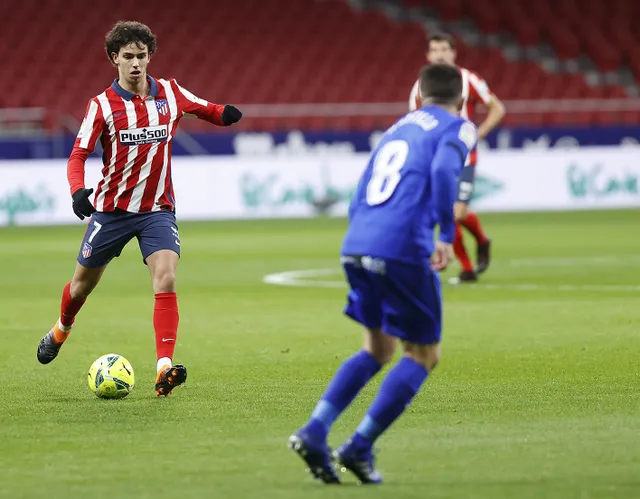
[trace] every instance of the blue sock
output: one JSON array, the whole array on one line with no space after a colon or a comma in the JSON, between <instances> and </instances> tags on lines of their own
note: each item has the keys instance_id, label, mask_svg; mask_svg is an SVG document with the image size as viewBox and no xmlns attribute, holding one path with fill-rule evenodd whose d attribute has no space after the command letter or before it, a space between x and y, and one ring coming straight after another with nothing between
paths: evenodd
<instances>
[{"instance_id":1,"label":"blue sock","mask_svg":"<svg viewBox=\"0 0 640 499\"><path fill-rule=\"evenodd\" d=\"M353 444L358 448L371 448L374 442L403 412L417 393L429 374L427 370L420 364L408 357L403 357L388 373L384 379L377 395L363 420L357 428L352 440Z\"/></svg>"},{"instance_id":2,"label":"blue sock","mask_svg":"<svg viewBox=\"0 0 640 499\"><path fill-rule=\"evenodd\" d=\"M305 429L314 439L324 442L332 425L338 417L351 403L359 392L376 373L380 370L381 366L371 354L365 351L361 350L343 362L315 408Z\"/></svg>"}]
</instances>

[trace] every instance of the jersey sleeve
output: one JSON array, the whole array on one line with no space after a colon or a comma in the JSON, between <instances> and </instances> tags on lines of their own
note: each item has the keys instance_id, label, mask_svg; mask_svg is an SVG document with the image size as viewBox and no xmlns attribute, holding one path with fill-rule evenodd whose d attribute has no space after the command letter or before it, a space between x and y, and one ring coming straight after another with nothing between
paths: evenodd
<instances>
[{"instance_id":1,"label":"jersey sleeve","mask_svg":"<svg viewBox=\"0 0 640 499\"><path fill-rule=\"evenodd\" d=\"M487 106L492 99L493 95L486 81L479 76L473 73L469 73L469 93L472 98L477 102L481 102Z\"/></svg>"},{"instance_id":2,"label":"jersey sleeve","mask_svg":"<svg viewBox=\"0 0 640 499\"><path fill-rule=\"evenodd\" d=\"M85 172L85 163L90 153L94 151L96 142L102 135L105 123L101 108L95 98L88 103L85 115L81 124L71 153L67 165L67 177L71 194L81 188L84 188Z\"/></svg>"},{"instance_id":3,"label":"jersey sleeve","mask_svg":"<svg viewBox=\"0 0 640 499\"><path fill-rule=\"evenodd\" d=\"M88 104L85 115L79 129L74 146L86 150L90 153L94 151L95 145L102 134L105 124L101 108L96 99L91 99Z\"/></svg>"},{"instance_id":4,"label":"jersey sleeve","mask_svg":"<svg viewBox=\"0 0 640 499\"><path fill-rule=\"evenodd\" d=\"M418 109L419 105L418 101L419 95L419 80L416 80L411 90L409 98L409 110L412 111Z\"/></svg>"},{"instance_id":5,"label":"jersey sleeve","mask_svg":"<svg viewBox=\"0 0 640 499\"><path fill-rule=\"evenodd\" d=\"M462 161L461 169L471 151L476 147L478 139L477 127L471 122L467 120L460 120L451 125L444 133L439 143L439 147L446 145L450 146L457 150Z\"/></svg>"},{"instance_id":6,"label":"jersey sleeve","mask_svg":"<svg viewBox=\"0 0 640 499\"><path fill-rule=\"evenodd\" d=\"M184 116L193 116L219 126L224 126L221 117L224 107L223 105L214 104L196 96L188 90L180 86L174 78L170 82L176 97L178 108Z\"/></svg>"},{"instance_id":7,"label":"jersey sleeve","mask_svg":"<svg viewBox=\"0 0 640 499\"><path fill-rule=\"evenodd\" d=\"M432 165L431 176L431 183L437 219L440 229L440 241L450 244L454 242L455 234L454 204L457 192L457 179L462 171L468 155L475 146L477 141L477 129L470 121L460 120L451 125L444 133L437 147Z\"/></svg>"}]
</instances>

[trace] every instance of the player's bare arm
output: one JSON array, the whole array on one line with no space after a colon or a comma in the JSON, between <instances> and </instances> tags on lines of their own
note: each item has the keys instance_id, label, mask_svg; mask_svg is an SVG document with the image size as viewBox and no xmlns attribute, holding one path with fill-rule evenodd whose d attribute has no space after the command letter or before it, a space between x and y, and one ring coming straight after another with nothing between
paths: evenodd
<instances>
[{"instance_id":1,"label":"player's bare arm","mask_svg":"<svg viewBox=\"0 0 640 499\"><path fill-rule=\"evenodd\" d=\"M496 95L492 95L490 100L485 106L488 111L487 117L485 119L478 127L478 135L479 139L485 138L503 119L506 113L506 109L503 103Z\"/></svg>"}]
</instances>

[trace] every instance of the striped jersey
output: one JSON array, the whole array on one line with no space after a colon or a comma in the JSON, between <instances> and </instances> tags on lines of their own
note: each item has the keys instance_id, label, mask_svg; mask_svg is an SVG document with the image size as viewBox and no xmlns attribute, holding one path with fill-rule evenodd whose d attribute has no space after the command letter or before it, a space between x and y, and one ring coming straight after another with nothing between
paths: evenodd
<instances>
[{"instance_id":1,"label":"striped jersey","mask_svg":"<svg viewBox=\"0 0 640 499\"><path fill-rule=\"evenodd\" d=\"M464 68L459 68L462 78L462 88L463 106L460 112L460 116L468 120L473 122L473 115L476 104L480 103L488 105L492 98L493 94L484 80L477 74ZM421 107L418 101L419 91L419 80L417 80L411 90L409 101L409 109L412 111ZM471 152L467 160L466 165L475 166L477 162L477 147Z\"/></svg>"},{"instance_id":2,"label":"striped jersey","mask_svg":"<svg viewBox=\"0 0 640 499\"><path fill-rule=\"evenodd\" d=\"M103 150L102 178L95 191L94 206L98 212L108 212L119 209L134 213L175 209L175 199L171 176L171 160L172 140L176 132L179 121L186 114L222 126L221 116L224 106L213 104L194 95L182 87L173 79L157 79L147 76L149 84L149 95L143 98L122 88L116 79L110 87L89 101L86 113L75 141L74 150L85 158L94 150L96 142L100 140ZM72 192L83 185L76 185L69 174ZM82 180L84 177L84 166L82 162ZM69 171L73 168L70 158Z\"/></svg>"}]
</instances>

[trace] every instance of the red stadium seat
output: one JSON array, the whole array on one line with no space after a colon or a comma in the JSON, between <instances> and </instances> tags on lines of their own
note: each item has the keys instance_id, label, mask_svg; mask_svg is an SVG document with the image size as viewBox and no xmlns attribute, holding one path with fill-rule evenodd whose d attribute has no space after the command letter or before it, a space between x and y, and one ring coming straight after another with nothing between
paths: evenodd
<instances>
[{"instance_id":1,"label":"red stadium seat","mask_svg":"<svg viewBox=\"0 0 640 499\"><path fill-rule=\"evenodd\" d=\"M462 0L436 0L430 3L437 9L439 14L443 20L447 21L459 19L465 14Z\"/></svg>"},{"instance_id":2,"label":"red stadium seat","mask_svg":"<svg viewBox=\"0 0 640 499\"><path fill-rule=\"evenodd\" d=\"M548 41L554 46L557 56L562 59L576 59L580 53L580 42L575 33L567 29L566 25L562 21L549 19L546 24L546 33Z\"/></svg>"},{"instance_id":3,"label":"red stadium seat","mask_svg":"<svg viewBox=\"0 0 640 499\"><path fill-rule=\"evenodd\" d=\"M636 79L636 80L640 82L640 52L635 52L637 53L632 54L630 62L630 67Z\"/></svg>"},{"instance_id":4,"label":"red stadium seat","mask_svg":"<svg viewBox=\"0 0 640 499\"><path fill-rule=\"evenodd\" d=\"M474 20L480 29L487 33L495 33L499 31L502 25L501 12L500 10L487 5L486 3L480 2L473 0L467 0L464 6L466 15L470 15Z\"/></svg>"},{"instance_id":5,"label":"red stadium seat","mask_svg":"<svg viewBox=\"0 0 640 499\"><path fill-rule=\"evenodd\" d=\"M640 111L618 111L616 114L619 123L625 125L631 125L638 126L640 123Z\"/></svg>"},{"instance_id":6,"label":"red stadium seat","mask_svg":"<svg viewBox=\"0 0 640 499\"><path fill-rule=\"evenodd\" d=\"M503 26L507 28L514 36L519 45L524 47L536 45L541 42L542 30L541 23L531 22L526 13L517 3L507 3L504 8Z\"/></svg>"}]
</instances>

